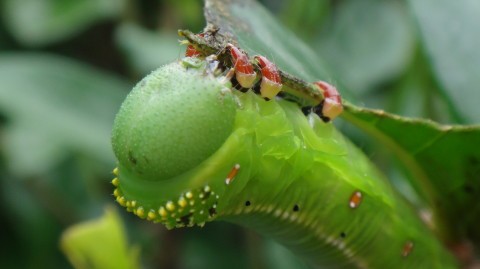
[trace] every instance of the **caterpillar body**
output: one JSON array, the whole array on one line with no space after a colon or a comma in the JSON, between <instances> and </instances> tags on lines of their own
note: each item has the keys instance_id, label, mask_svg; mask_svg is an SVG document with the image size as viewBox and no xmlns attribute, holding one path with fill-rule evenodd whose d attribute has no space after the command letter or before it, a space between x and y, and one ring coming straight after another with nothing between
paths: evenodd
<instances>
[{"instance_id":1,"label":"caterpillar body","mask_svg":"<svg viewBox=\"0 0 480 269\"><path fill-rule=\"evenodd\" d=\"M168 228L202 226L208 221L223 220L249 227L264 235L271 236L314 265L332 268L457 268L455 261L434 236L359 150L329 123L324 122L315 114L304 115L297 104L278 99L267 101L251 91L243 92L234 89L229 78L206 60L186 58L155 71L137 84L122 106L115 120L112 141L118 162L113 183L117 202L139 217L164 224Z\"/></svg>"}]
</instances>

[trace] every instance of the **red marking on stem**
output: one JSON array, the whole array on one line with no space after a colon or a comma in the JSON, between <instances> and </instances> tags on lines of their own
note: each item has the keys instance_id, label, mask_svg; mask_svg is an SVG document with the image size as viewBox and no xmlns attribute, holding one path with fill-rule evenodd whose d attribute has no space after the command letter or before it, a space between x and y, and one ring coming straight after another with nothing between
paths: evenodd
<instances>
[{"instance_id":1,"label":"red marking on stem","mask_svg":"<svg viewBox=\"0 0 480 269\"><path fill-rule=\"evenodd\" d=\"M322 91L324 97L323 106L321 111L323 116L327 117L328 119L332 120L342 113L343 109L342 100L340 95L335 87L323 81L318 81L313 83Z\"/></svg>"},{"instance_id":2,"label":"red marking on stem","mask_svg":"<svg viewBox=\"0 0 480 269\"><path fill-rule=\"evenodd\" d=\"M185 55L187 57L197 57L202 55L202 53L196 49L192 44L188 45L186 50ZM201 33L197 35L203 38L205 34L203 33Z\"/></svg>"},{"instance_id":3,"label":"red marking on stem","mask_svg":"<svg viewBox=\"0 0 480 269\"><path fill-rule=\"evenodd\" d=\"M326 82L322 81L316 81L318 82L314 82L320 89L322 92L325 98L326 99L330 99L336 102L341 104L342 102L341 97L336 88L330 84Z\"/></svg>"},{"instance_id":4,"label":"red marking on stem","mask_svg":"<svg viewBox=\"0 0 480 269\"><path fill-rule=\"evenodd\" d=\"M253 74L255 73L253 67L254 66L250 63L248 58L246 54L239 49L233 45L228 43L227 47L229 48L232 58L233 56L234 62L234 66L235 70L241 73L246 74Z\"/></svg>"},{"instance_id":5,"label":"red marking on stem","mask_svg":"<svg viewBox=\"0 0 480 269\"><path fill-rule=\"evenodd\" d=\"M256 56L253 58L255 58L260 66L263 78L265 78L275 83L280 84L281 84L281 78L278 71L277 67L265 57L263 56Z\"/></svg>"},{"instance_id":6,"label":"red marking on stem","mask_svg":"<svg viewBox=\"0 0 480 269\"><path fill-rule=\"evenodd\" d=\"M187 57L197 57L201 55L201 54L198 50L197 51L193 45L188 45L186 50L185 55Z\"/></svg>"},{"instance_id":7,"label":"red marking on stem","mask_svg":"<svg viewBox=\"0 0 480 269\"><path fill-rule=\"evenodd\" d=\"M260 87L260 91L261 95L265 98L270 99L274 98L282 88L281 78L278 70L276 66L272 63L264 56L256 56L254 57L261 69L262 77L262 81Z\"/></svg>"},{"instance_id":8,"label":"red marking on stem","mask_svg":"<svg viewBox=\"0 0 480 269\"><path fill-rule=\"evenodd\" d=\"M242 87L247 88L251 88L254 84L256 78L256 74L253 68L253 66L250 62L246 54L232 44L228 44L227 46L233 59L234 66L236 78L238 82Z\"/></svg>"}]
</instances>

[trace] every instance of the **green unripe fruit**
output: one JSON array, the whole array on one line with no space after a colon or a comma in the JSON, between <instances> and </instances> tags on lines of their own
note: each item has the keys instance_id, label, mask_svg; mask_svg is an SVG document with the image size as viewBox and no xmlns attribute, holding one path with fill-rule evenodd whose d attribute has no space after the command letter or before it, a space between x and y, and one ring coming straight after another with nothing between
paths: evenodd
<instances>
[{"instance_id":1,"label":"green unripe fruit","mask_svg":"<svg viewBox=\"0 0 480 269\"><path fill-rule=\"evenodd\" d=\"M112 141L115 154L122 165L132 173L142 177L143 179L155 181L169 179L191 169L207 158L219 148L232 131L235 115L235 104L230 93L224 91L230 87L228 82L206 74L201 66L196 67L184 62L176 62L160 68L149 75L136 85L123 104L115 120Z\"/></svg>"}]
</instances>

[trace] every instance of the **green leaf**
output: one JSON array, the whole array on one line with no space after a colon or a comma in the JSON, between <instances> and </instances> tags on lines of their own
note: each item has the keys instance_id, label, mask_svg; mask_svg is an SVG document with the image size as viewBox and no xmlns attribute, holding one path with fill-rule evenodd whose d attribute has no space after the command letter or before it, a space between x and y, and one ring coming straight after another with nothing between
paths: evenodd
<instances>
[{"instance_id":1,"label":"green leaf","mask_svg":"<svg viewBox=\"0 0 480 269\"><path fill-rule=\"evenodd\" d=\"M85 0L81 1L71 0L5 0L0 3L2 7L1 11L4 21L10 32L18 41L27 46L40 46L59 41L72 36L98 21L118 16L123 9L126 2L125 0Z\"/></svg>"},{"instance_id":2,"label":"green leaf","mask_svg":"<svg viewBox=\"0 0 480 269\"><path fill-rule=\"evenodd\" d=\"M185 46L181 46L178 41L178 34L171 32L158 32L150 31L139 26L138 25L125 23L119 26L116 31L116 41L117 43L124 53L131 67L144 76L160 66L177 59L185 53Z\"/></svg>"},{"instance_id":3,"label":"green leaf","mask_svg":"<svg viewBox=\"0 0 480 269\"><path fill-rule=\"evenodd\" d=\"M345 1L340 4L331 15L331 21L326 25L318 38L317 45L322 56L326 59L340 79L349 88L361 93L371 90L373 86L399 75L406 69L413 55L415 37L404 5L397 1L365 0L363 1Z\"/></svg>"},{"instance_id":4,"label":"green leaf","mask_svg":"<svg viewBox=\"0 0 480 269\"><path fill-rule=\"evenodd\" d=\"M455 116L450 112L448 102L441 92L431 70L427 59L423 52L418 47L415 56L415 60L411 62L410 66L403 75L400 81L395 85L394 89L388 92L388 105L386 105L386 110L393 113L409 117L424 118L431 119L441 123L455 122ZM379 92L373 92L371 96L379 95Z\"/></svg>"},{"instance_id":5,"label":"green leaf","mask_svg":"<svg viewBox=\"0 0 480 269\"><path fill-rule=\"evenodd\" d=\"M450 1L446 0L426 0L422 1L410 0L411 9L417 20L425 48L429 56L435 74L439 82L443 85L444 93L451 100L452 108L459 116L464 123L480 123L480 114L478 108L478 100L480 100L480 92L477 87L480 83L480 55L478 51L480 44L480 2L473 0Z\"/></svg>"},{"instance_id":6,"label":"green leaf","mask_svg":"<svg viewBox=\"0 0 480 269\"><path fill-rule=\"evenodd\" d=\"M412 185L417 187L435 211L437 218L441 217L437 229L448 240L455 240L462 236L471 236L476 240L480 239L480 234L477 228L478 221L480 217L480 208L475 200L480 193L480 185L477 177L480 172L480 151L477 145L480 145L480 126L441 125L428 120L405 118L379 110L370 110L347 105L343 115L345 119L353 123L373 136L380 142L388 146L405 166L409 173ZM457 238L448 238L450 235Z\"/></svg>"},{"instance_id":7,"label":"green leaf","mask_svg":"<svg viewBox=\"0 0 480 269\"><path fill-rule=\"evenodd\" d=\"M289 269L293 268L300 269L306 269L310 268L305 262L301 260L290 251L283 246L276 242L272 240L265 240L265 251L268 267L268 268L283 269Z\"/></svg>"},{"instance_id":8,"label":"green leaf","mask_svg":"<svg viewBox=\"0 0 480 269\"><path fill-rule=\"evenodd\" d=\"M3 150L10 170L15 174L21 176L30 176L48 171L71 152L75 152L85 154L96 160L113 166L114 160L110 145L110 133L115 114L126 95L127 91L131 86L115 77L67 59L53 56L38 54L17 54L13 53L0 55L0 80L2 84L0 91L0 112L5 115L7 122L2 135Z\"/></svg>"},{"instance_id":9,"label":"green leaf","mask_svg":"<svg viewBox=\"0 0 480 269\"><path fill-rule=\"evenodd\" d=\"M6 246L2 251L0 262L0 268L37 268L40 264L46 268L61 268L65 263L53 258L58 256L58 236L62 229L61 225L46 205L45 207L45 200L38 199L38 196L32 193L32 189L38 190L43 188L38 184L32 183L32 181L18 181L14 180L7 174L2 171L0 175L0 194L2 206L2 212L0 216L2 220L2 241ZM68 220L74 213L67 216L62 216L62 220Z\"/></svg>"},{"instance_id":10,"label":"green leaf","mask_svg":"<svg viewBox=\"0 0 480 269\"><path fill-rule=\"evenodd\" d=\"M201 228L190 228L182 231L182 242L180 248L177 250L179 262L178 267L183 268L208 269L218 269L229 268L233 269L252 268L252 265L247 258L246 247L244 241L248 241L241 232L239 227L226 222L213 222ZM239 241L238 238L244 239Z\"/></svg>"},{"instance_id":11,"label":"green leaf","mask_svg":"<svg viewBox=\"0 0 480 269\"><path fill-rule=\"evenodd\" d=\"M86 222L75 225L67 229L63 234L61 240L61 248L76 269L131 269L140 268L138 258L140 252L138 248L130 248L127 243L125 232L120 219L115 210L111 207L107 207L103 216L99 219Z\"/></svg>"},{"instance_id":12,"label":"green leaf","mask_svg":"<svg viewBox=\"0 0 480 269\"><path fill-rule=\"evenodd\" d=\"M313 33L318 31L319 27L325 19L331 10L331 7L329 1L293 0L288 0L284 2L280 15L281 19L289 28L294 30L296 34L305 40L311 41L314 37Z\"/></svg>"},{"instance_id":13,"label":"green leaf","mask_svg":"<svg viewBox=\"0 0 480 269\"><path fill-rule=\"evenodd\" d=\"M161 3L169 8L168 13L172 13L173 15L169 14L171 20L181 19L183 25L194 31L200 31L203 27L204 23L203 12L203 1L193 0L166 0ZM166 15L167 11L166 13L163 9L161 14Z\"/></svg>"}]
</instances>

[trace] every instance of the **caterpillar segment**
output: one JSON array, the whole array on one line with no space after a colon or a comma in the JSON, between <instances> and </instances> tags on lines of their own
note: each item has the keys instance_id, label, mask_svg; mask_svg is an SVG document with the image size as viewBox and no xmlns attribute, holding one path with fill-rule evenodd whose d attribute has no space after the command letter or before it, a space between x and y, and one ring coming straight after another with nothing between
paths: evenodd
<instances>
[{"instance_id":1,"label":"caterpillar segment","mask_svg":"<svg viewBox=\"0 0 480 269\"><path fill-rule=\"evenodd\" d=\"M200 58L193 66L190 59L169 64L153 72L136 85L123 104L115 120L112 138L112 142L118 165L114 172L114 196L119 204L141 218L160 223L169 228L201 226L210 221L221 220L239 224L276 239L315 267L335 268L458 268L455 261L413 211L369 161L367 157L330 124L325 122L315 113L304 115L297 104L280 99L267 101L252 91L243 92L234 89L229 80L224 77L228 71L206 72L210 65ZM324 93L326 98L340 100L335 93L329 95L327 88ZM336 115L323 112L324 116L333 119Z\"/></svg>"}]
</instances>

